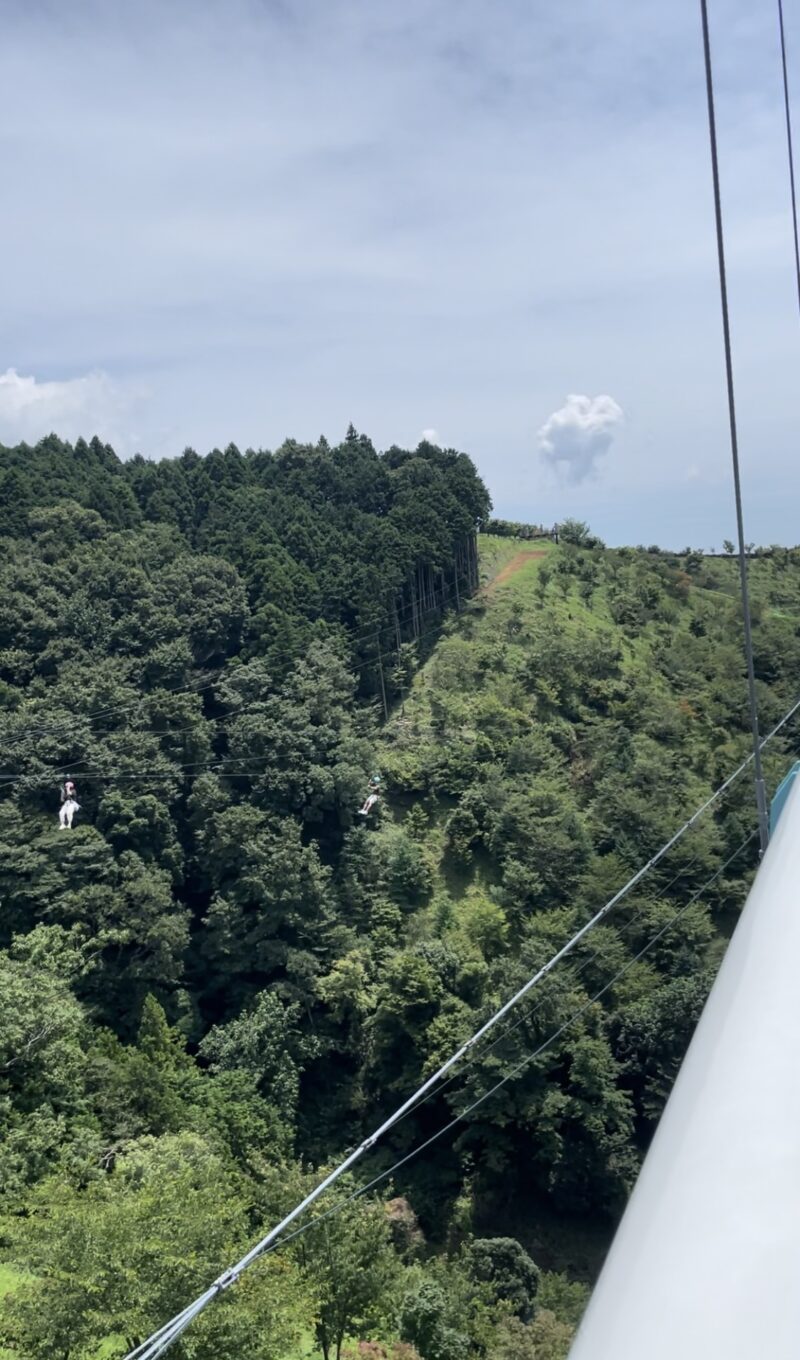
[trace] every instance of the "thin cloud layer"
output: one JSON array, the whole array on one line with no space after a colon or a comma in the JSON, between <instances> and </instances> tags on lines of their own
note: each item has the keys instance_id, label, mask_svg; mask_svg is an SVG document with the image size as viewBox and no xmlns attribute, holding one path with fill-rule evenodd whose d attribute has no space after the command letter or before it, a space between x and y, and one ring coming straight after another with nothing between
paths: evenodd
<instances>
[{"instance_id":1,"label":"thin cloud layer","mask_svg":"<svg viewBox=\"0 0 800 1360\"><path fill-rule=\"evenodd\" d=\"M127 443L125 436L125 420L130 404L128 396L106 374L99 372L61 381L38 381L33 375L21 375L13 367L0 374L0 442L9 445L19 442L34 443L52 432L67 440L97 435L106 440Z\"/></svg>"},{"instance_id":2,"label":"thin cloud layer","mask_svg":"<svg viewBox=\"0 0 800 1360\"><path fill-rule=\"evenodd\" d=\"M552 414L538 432L539 449L543 458L571 483L580 483L596 473L598 461L609 451L615 432L624 420L623 410L613 398L607 395L590 396L573 394L568 396L564 405Z\"/></svg>"}]
</instances>

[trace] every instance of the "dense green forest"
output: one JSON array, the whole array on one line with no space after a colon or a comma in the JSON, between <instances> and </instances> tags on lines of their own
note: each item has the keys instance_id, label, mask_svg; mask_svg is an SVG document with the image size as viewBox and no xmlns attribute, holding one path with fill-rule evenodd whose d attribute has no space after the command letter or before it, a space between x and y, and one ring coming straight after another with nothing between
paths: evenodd
<instances>
[{"instance_id":1,"label":"dense green forest","mask_svg":"<svg viewBox=\"0 0 800 1360\"><path fill-rule=\"evenodd\" d=\"M490 524L490 499L467 456L428 444L380 453L352 428L343 443L123 463L98 441L0 449L0 1351L9 1360L119 1358L204 1288L404 1098L647 859L749 752L736 562L642 549L608 550L581 525L563 525L558 544ZM560 1360L571 1336L747 891L756 861L752 791L744 777L500 1030L312 1212L343 1207L253 1268L196 1322L172 1352L189 1360L340 1360ZM751 563L758 691L765 731L794 701L800 667L800 551L774 549ZM767 748L770 788L785 771L796 739L791 725ZM347 1197L419 1148L505 1077L504 1085L362 1197ZM80 805L72 830L58 829L59 786L71 775ZM368 819L357 813L373 771L382 773L382 795Z\"/></svg>"}]
</instances>

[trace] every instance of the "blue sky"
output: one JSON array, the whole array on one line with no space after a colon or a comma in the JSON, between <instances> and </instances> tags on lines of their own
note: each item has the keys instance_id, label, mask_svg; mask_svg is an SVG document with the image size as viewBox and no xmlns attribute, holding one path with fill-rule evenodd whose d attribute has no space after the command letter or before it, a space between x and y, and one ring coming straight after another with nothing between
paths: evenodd
<instances>
[{"instance_id":1,"label":"blue sky","mask_svg":"<svg viewBox=\"0 0 800 1360\"><path fill-rule=\"evenodd\" d=\"M497 513L520 519L585 518L611 542L717 545L734 530L698 0L570 0L459 0L224 0L53 3L5 0L0 48L3 296L0 346L0 440L99 432L121 452L159 456L227 444L275 447L286 437L337 439L351 420L380 446L415 443L424 429L473 455L492 491ZM796 445L800 329L794 285L776 12L747 0L711 0L747 532L756 541L800 541L800 482ZM800 22L789 17L790 60L800 102Z\"/></svg>"}]
</instances>

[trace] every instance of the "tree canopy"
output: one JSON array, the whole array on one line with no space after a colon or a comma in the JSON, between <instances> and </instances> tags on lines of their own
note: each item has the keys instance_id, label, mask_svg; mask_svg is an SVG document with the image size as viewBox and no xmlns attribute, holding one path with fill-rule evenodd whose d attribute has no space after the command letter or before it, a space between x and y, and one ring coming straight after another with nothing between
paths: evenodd
<instances>
[{"instance_id":1,"label":"tree canopy","mask_svg":"<svg viewBox=\"0 0 800 1360\"><path fill-rule=\"evenodd\" d=\"M5 1290L0 1340L11 1356L118 1357L200 1290L419 1083L652 854L749 750L735 561L602 546L585 524L564 521L558 543L484 534L490 499L467 456L428 444L380 453L352 428L341 442L123 462L97 441L0 450L0 1291ZM741 781L513 1018L364 1161L363 1173L320 1202L317 1220L208 1312L175 1354L279 1360L315 1344L325 1356L400 1360L565 1355L581 1305L670 1088L755 866L749 791ZM757 681L765 728L789 708L800 667L800 555L778 549L751 561ZM58 830L59 787L71 777L80 806L72 830ZM768 749L767 774L777 782L795 740L790 730ZM380 797L368 819L357 812L376 771ZM407 1156L459 1116L456 1127L416 1156ZM401 1161L395 1173L362 1195L363 1187Z\"/></svg>"}]
</instances>

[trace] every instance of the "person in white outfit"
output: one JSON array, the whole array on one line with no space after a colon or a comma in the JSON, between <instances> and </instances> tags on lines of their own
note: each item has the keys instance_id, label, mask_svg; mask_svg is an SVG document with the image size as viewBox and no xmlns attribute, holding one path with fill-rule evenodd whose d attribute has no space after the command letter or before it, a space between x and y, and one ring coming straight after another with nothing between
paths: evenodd
<instances>
[{"instance_id":1,"label":"person in white outfit","mask_svg":"<svg viewBox=\"0 0 800 1360\"><path fill-rule=\"evenodd\" d=\"M368 816L376 802L378 801L378 794L373 792L369 794L363 806L359 810L359 815Z\"/></svg>"},{"instance_id":2,"label":"person in white outfit","mask_svg":"<svg viewBox=\"0 0 800 1360\"><path fill-rule=\"evenodd\" d=\"M59 814L59 829L71 829L73 821L74 813L79 809L79 805L75 799L70 797L62 803Z\"/></svg>"}]
</instances>

